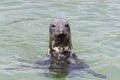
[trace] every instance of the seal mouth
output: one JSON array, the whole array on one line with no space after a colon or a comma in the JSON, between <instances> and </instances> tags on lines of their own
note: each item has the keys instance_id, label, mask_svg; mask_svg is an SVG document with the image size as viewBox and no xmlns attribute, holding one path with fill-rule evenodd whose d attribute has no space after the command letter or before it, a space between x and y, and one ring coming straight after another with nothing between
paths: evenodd
<instances>
[{"instance_id":1,"label":"seal mouth","mask_svg":"<svg viewBox=\"0 0 120 80\"><path fill-rule=\"evenodd\" d=\"M57 34L56 36L55 34L55 39L58 41L64 41L66 39L67 35L68 34Z\"/></svg>"}]
</instances>

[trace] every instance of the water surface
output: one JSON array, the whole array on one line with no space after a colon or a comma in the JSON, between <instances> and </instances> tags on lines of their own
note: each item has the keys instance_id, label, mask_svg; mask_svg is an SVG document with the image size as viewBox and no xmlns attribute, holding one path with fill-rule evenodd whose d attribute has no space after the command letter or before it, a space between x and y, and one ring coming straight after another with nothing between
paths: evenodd
<instances>
[{"instance_id":1,"label":"water surface","mask_svg":"<svg viewBox=\"0 0 120 80\"><path fill-rule=\"evenodd\" d=\"M120 1L118 0L1 0L0 3L0 80L42 80L40 79L47 80L101 80L103 79L99 78L98 78L86 73L84 74L84 78L79 76L71 78L68 77L63 75L63 77L59 78L56 77L50 78L47 77L43 74L44 72L49 73L49 71L45 69L20 68L18 67L21 65L29 65L33 63L41 57L45 55L47 52L49 40L49 30L48 28L51 21L55 18L64 18L68 20L70 22L72 31L72 41L74 49L74 50L80 59L84 60L84 62L90 66L93 70L101 74L103 74L107 76L106 80L119 80L120 78ZM16 60L16 58L23 59L28 61L26 61Z\"/></svg>"}]
</instances>

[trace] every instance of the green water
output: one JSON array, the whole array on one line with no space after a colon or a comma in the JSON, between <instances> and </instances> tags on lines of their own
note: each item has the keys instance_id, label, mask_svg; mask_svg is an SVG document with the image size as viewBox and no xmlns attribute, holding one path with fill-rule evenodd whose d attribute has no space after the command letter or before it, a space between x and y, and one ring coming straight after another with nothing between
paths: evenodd
<instances>
[{"instance_id":1,"label":"green water","mask_svg":"<svg viewBox=\"0 0 120 80\"><path fill-rule=\"evenodd\" d=\"M119 80L120 78L120 0L0 0L0 80ZM87 64L95 71L101 74L103 74L107 76L107 78L105 79L98 78L86 73L84 78L83 78L79 76L70 78L66 76L62 75L64 76L60 78L51 78L47 77L43 74L44 72L49 73L49 71L44 69L21 68L17 68L21 65L28 65L33 63L41 57L45 55L47 52L49 40L49 29L48 29L50 22L55 18L63 18L67 19L70 23L71 24L72 40L74 50L79 58L81 59ZM26 61L18 61L14 59L17 58L28 60Z\"/></svg>"}]
</instances>

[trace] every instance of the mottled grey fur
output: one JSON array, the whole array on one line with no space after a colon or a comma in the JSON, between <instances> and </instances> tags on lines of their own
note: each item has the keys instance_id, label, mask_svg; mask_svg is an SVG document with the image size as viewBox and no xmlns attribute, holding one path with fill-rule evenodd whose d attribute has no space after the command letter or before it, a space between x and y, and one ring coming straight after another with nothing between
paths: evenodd
<instances>
[{"instance_id":1,"label":"mottled grey fur","mask_svg":"<svg viewBox=\"0 0 120 80\"><path fill-rule=\"evenodd\" d=\"M65 68L69 65L68 64L72 63L76 63L73 61L77 61L77 59L78 59L76 55L73 51L72 43L71 42L71 38L70 25L66 20L62 19L56 19L50 24L49 31L50 36L49 34L50 38L49 39L49 43L48 56L50 57L52 66L50 67L61 68Z\"/></svg>"}]
</instances>

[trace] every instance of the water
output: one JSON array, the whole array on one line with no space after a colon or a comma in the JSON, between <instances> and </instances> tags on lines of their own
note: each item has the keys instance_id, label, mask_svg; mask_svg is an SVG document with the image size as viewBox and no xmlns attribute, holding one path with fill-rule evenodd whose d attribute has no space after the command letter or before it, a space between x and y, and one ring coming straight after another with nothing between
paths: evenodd
<instances>
[{"instance_id":1,"label":"water","mask_svg":"<svg viewBox=\"0 0 120 80\"><path fill-rule=\"evenodd\" d=\"M54 77L55 78L50 78L46 77L43 73L49 73L49 71L44 69L20 68L18 67L21 65L28 65L33 63L41 57L45 55L47 52L49 40L49 30L48 28L51 21L55 18L64 18L68 20L70 22L72 31L72 41L74 49L74 50L79 58L81 59L87 64L95 71L101 74L103 74L107 76L106 80L119 80L120 78L120 23L120 1L118 0L58 0L5 0L0 0L0 80L42 80L74 80L103 80L100 78L98 78L86 73L84 74L86 78L83 78L79 76L71 78L67 78L69 77L62 75L64 76L60 78ZM26 61L16 60L16 58L23 59L28 60Z\"/></svg>"}]
</instances>

